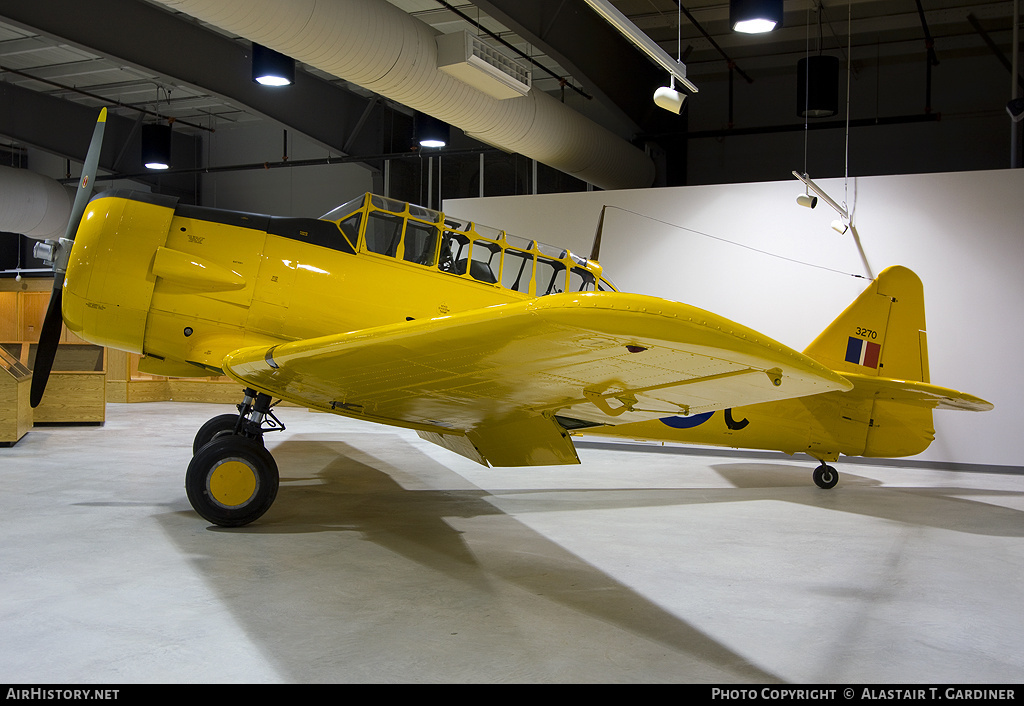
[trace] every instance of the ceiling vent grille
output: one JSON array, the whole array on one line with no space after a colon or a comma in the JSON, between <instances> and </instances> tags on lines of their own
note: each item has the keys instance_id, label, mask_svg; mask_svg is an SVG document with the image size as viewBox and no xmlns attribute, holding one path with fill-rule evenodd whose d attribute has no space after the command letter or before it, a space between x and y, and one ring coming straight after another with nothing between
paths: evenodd
<instances>
[{"instance_id":1,"label":"ceiling vent grille","mask_svg":"<svg viewBox=\"0 0 1024 706\"><path fill-rule=\"evenodd\" d=\"M497 99L502 100L527 95L531 86L529 70L467 31L437 36L438 69L471 86Z\"/></svg>"}]
</instances>

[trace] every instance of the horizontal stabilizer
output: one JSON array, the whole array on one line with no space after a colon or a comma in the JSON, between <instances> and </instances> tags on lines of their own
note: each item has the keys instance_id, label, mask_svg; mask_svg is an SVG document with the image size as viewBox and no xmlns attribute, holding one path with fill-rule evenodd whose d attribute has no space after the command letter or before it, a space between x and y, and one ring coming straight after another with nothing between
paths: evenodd
<instances>
[{"instance_id":1,"label":"horizontal stabilizer","mask_svg":"<svg viewBox=\"0 0 1024 706\"><path fill-rule=\"evenodd\" d=\"M879 400L890 401L924 408L967 411L990 411L995 407L992 403L969 394L921 382L889 379L849 373L843 375L854 384L854 389L847 395L866 396Z\"/></svg>"}]
</instances>

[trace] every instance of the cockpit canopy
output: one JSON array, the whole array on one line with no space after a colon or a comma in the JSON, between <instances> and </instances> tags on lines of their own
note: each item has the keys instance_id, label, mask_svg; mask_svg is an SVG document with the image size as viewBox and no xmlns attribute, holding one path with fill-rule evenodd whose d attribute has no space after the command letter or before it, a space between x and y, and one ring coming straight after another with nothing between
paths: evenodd
<instances>
[{"instance_id":1,"label":"cockpit canopy","mask_svg":"<svg viewBox=\"0 0 1024 706\"><path fill-rule=\"evenodd\" d=\"M376 254L533 296L541 296L569 291L615 291L614 286L603 278L600 265L565 250L520 237L483 225L450 217L438 211L377 195L368 193L332 210L320 219L335 222L356 251Z\"/></svg>"}]
</instances>

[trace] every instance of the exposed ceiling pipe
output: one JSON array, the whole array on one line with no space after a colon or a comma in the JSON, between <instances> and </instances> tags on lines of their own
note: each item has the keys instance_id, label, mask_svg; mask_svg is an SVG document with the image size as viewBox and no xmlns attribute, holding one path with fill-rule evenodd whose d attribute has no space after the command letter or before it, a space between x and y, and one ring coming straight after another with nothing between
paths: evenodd
<instances>
[{"instance_id":1,"label":"exposed ceiling pipe","mask_svg":"<svg viewBox=\"0 0 1024 706\"><path fill-rule=\"evenodd\" d=\"M649 187L654 180L654 163L644 152L541 91L533 90L523 97L498 100L437 69L435 30L384 0L350 0L327 2L312 0L159 0L162 4L260 44L409 107L431 115L463 130L470 136L485 143L524 155L604 189Z\"/></svg>"},{"instance_id":2,"label":"exposed ceiling pipe","mask_svg":"<svg viewBox=\"0 0 1024 706\"><path fill-rule=\"evenodd\" d=\"M56 181L27 170L0 166L0 232L18 233L37 239L54 239L63 235L69 219L73 200L67 189Z\"/></svg>"}]
</instances>

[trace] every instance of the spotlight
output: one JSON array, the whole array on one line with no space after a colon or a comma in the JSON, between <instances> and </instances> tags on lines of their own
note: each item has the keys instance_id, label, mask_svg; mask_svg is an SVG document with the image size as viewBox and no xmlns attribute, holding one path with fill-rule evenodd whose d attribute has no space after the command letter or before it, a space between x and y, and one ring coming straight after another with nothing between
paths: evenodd
<instances>
[{"instance_id":1,"label":"spotlight","mask_svg":"<svg viewBox=\"0 0 1024 706\"><path fill-rule=\"evenodd\" d=\"M849 227L847 223L840 219L832 220L831 228L841 235L846 233Z\"/></svg>"},{"instance_id":2,"label":"spotlight","mask_svg":"<svg viewBox=\"0 0 1024 706\"><path fill-rule=\"evenodd\" d=\"M663 86L656 89L653 98L655 104L659 107L674 113L679 114L686 98L685 94L681 93L675 89L675 81L674 77L670 77L670 86Z\"/></svg>"},{"instance_id":3,"label":"spotlight","mask_svg":"<svg viewBox=\"0 0 1024 706\"><path fill-rule=\"evenodd\" d=\"M162 124L148 124L141 127L141 150L142 162L147 169L160 170L168 169L171 164L171 126Z\"/></svg>"},{"instance_id":4,"label":"spotlight","mask_svg":"<svg viewBox=\"0 0 1024 706\"><path fill-rule=\"evenodd\" d=\"M415 140L420 146L434 148L447 146L450 134L450 128L448 124L439 119L424 113L416 112L414 116L413 125Z\"/></svg>"},{"instance_id":5,"label":"spotlight","mask_svg":"<svg viewBox=\"0 0 1024 706\"><path fill-rule=\"evenodd\" d=\"M295 79L295 63L293 59L261 45L253 43L252 48L252 81L265 86L284 86L293 84Z\"/></svg>"},{"instance_id":6,"label":"spotlight","mask_svg":"<svg viewBox=\"0 0 1024 706\"><path fill-rule=\"evenodd\" d=\"M783 24L783 0L730 0L730 23L734 31L751 34L770 32Z\"/></svg>"},{"instance_id":7,"label":"spotlight","mask_svg":"<svg viewBox=\"0 0 1024 706\"><path fill-rule=\"evenodd\" d=\"M813 209L816 207L818 201L817 197L809 194L800 194L796 200L798 205Z\"/></svg>"}]
</instances>

